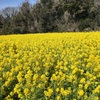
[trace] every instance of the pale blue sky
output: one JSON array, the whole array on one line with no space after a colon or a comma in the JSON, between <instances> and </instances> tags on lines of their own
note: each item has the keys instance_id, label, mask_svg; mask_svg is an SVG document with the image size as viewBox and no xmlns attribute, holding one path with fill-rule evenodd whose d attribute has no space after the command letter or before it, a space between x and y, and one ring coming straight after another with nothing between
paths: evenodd
<instances>
[{"instance_id":1,"label":"pale blue sky","mask_svg":"<svg viewBox=\"0 0 100 100\"><path fill-rule=\"evenodd\" d=\"M8 6L13 7L20 6L22 3L23 2L26 0L0 0L0 10L6 7L10 7ZM32 4L34 4L36 1L37 0L27 0Z\"/></svg>"}]
</instances>

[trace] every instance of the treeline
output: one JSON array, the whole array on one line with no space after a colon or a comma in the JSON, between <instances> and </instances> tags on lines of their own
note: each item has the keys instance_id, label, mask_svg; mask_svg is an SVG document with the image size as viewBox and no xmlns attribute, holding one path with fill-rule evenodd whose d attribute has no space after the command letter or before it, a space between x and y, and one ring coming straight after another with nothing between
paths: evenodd
<instances>
[{"instance_id":1,"label":"treeline","mask_svg":"<svg viewBox=\"0 0 100 100\"><path fill-rule=\"evenodd\" d=\"M100 0L40 0L39 2L32 6L28 1L25 1L22 5L22 6L18 8L8 7L2 10L2 12L0 16L0 34L13 34L22 33L20 34L29 33L35 33L54 32L63 32L68 31L66 32L75 31L100 31Z\"/></svg>"}]
</instances>

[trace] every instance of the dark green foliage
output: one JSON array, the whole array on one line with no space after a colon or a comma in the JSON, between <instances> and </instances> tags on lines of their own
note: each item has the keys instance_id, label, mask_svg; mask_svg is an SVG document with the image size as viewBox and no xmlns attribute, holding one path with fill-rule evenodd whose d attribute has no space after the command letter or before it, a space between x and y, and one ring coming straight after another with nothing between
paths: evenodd
<instances>
[{"instance_id":1,"label":"dark green foliage","mask_svg":"<svg viewBox=\"0 0 100 100\"><path fill-rule=\"evenodd\" d=\"M94 30L94 27L95 23L92 19L86 18L85 20L81 20L80 24L79 25L79 30L82 31L90 31Z\"/></svg>"},{"instance_id":2,"label":"dark green foliage","mask_svg":"<svg viewBox=\"0 0 100 100\"><path fill-rule=\"evenodd\" d=\"M13 8L8 7L4 9L3 8L2 15L0 15L0 34L15 34L22 33L20 34L30 33L34 33L53 32L57 32L76 31L99 31L100 29L100 1L90 0L39 0L41 1L32 6L28 1L24 2L21 7L20 6L18 11L17 11Z\"/></svg>"}]
</instances>

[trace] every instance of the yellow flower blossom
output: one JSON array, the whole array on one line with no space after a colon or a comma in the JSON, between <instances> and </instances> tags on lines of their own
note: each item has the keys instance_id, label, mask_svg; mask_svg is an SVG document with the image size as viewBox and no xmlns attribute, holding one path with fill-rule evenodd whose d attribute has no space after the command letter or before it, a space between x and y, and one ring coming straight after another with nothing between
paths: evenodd
<instances>
[{"instance_id":1,"label":"yellow flower blossom","mask_svg":"<svg viewBox=\"0 0 100 100\"><path fill-rule=\"evenodd\" d=\"M49 88L47 91L44 91L44 94L49 97L52 95L53 91L53 90Z\"/></svg>"},{"instance_id":2,"label":"yellow flower blossom","mask_svg":"<svg viewBox=\"0 0 100 100\"><path fill-rule=\"evenodd\" d=\"M59 92L59 88L56 88L56 92Z\"/></svg>"},{"instance_id":3,"label":"yellow flower blossom","mask_svg":"<svg viewBox=\"0 0 100 100\"><path fill-rule=\"evenodd\" d=\"M29 94L29 89L27 88L25 88L24 91L25 96L28 96Z\"/></svg>"},{"instance_id":4,"label":"yellow flower blossom","mask_svg":"<svg viewBox=\"0 0 100 100\"><path fill-rule=\"evenodd\" d=\"M78 93L80 97L84 95L84 91L83 90L79 90Z\"/></svg>"},{"instance_id":5,"label":"yellow flower blossom","mask_svg":"<svg viewBox=\"0 0 100 100\"><path fill-rule=\"evenodd\" d=\"M57 96L56 100L61 100L61 97L59 96Z\"/></svg>"}]
</instances>

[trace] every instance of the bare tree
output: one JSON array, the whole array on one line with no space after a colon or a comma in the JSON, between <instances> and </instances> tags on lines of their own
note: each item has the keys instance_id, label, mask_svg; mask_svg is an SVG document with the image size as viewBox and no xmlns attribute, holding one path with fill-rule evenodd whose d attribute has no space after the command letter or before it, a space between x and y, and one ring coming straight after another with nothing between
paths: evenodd
<instances>
[{"instance_id":1,"label":"bare tree","mask_svg":"<svg viewBox=\"0 0 100 100\"><path fill-rule=\"evenodd\" d=\"M18 13L18 8L12 7L8 7L4 9L3 8L2 13L3 17L8 19L12 17Z\"/></svg>"}]
</instances>

